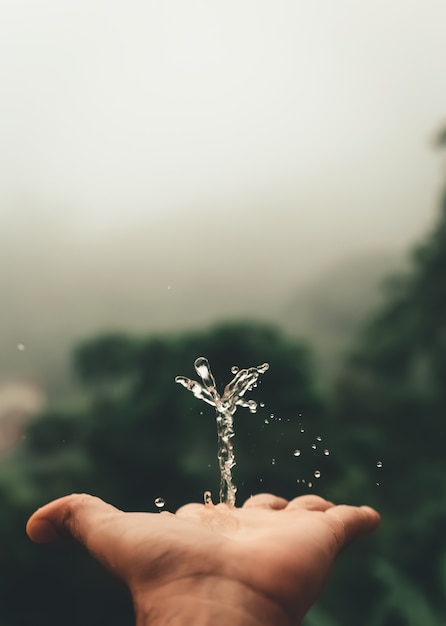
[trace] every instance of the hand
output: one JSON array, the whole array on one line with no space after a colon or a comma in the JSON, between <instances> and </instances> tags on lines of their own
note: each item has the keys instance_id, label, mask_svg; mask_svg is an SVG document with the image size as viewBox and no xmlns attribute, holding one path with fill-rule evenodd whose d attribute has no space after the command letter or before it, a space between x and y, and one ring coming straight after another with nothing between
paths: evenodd
<instances>
[{"instance_id":1,"label":"hand","mask_svg":"<svg viewBox=\"0 0 446 626\"><path fill-rule=\"evenodd\" d=\"M298 624L319 595L336 556L345 545L373 530L379 523L379 513L368 507L337 506L315 495L306 495L290 501L268 494L260 494L249 498L240 509L223 504L189 504L172 513L125 513L92 496L75 494L54 501L35 512L28 522L27 533L32 540L40 543L60 541L72 537L85 546L100 563L124 582L132 593L138 626L192 623L196 626L203 624L260 625L289 626Z\"/></svg>"}]
</instances>

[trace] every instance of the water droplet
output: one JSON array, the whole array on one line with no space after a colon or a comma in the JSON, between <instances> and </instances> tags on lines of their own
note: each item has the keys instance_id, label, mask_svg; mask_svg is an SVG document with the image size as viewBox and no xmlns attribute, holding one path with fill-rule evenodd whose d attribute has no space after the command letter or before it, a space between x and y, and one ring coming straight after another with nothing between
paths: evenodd
<instances>
[{"instance_id":1,"label":"water droplet","mask_svg":"<svg viewBox=\"0 0 446 626\"><path fill-rule=\"evenodd\" d=\"M268 419L266 418L265 417L264 422L265 424L269 424L270 423Z\"/></svg>"},{"instance_id":2,"label":"water droplet","mask_svg":"<svg viewBox=\"0 0 446 626\"><path fill-rule=\"evenodd\" d=\"M25 345L22 343L18 343L17 345L17 349L20 351L24 351L25 349Z\"/></svg>"},{"instance_id":3,"label":"water droplet","mask_svg":"<svg viewBox=\"0 0 446 626\"><path fill-rule=\"evenodd\" d=\"M271 462L273 466L274 464L275 466L276 461L274 457Z\"/></svg>"},{"instance_id":4,"label":"water droplet","mask_svg":"<svg viewBox=\"0 0 446 626\"><path fill-rule=\"evenodd\" d=\"M296 457L300 456L301 452L299 449L294 450L294 453L293 453L295 457Z\"/></svg>"},{"instance_id":5,"label":"water droplet","mask_svg":"<svg viewBox=\"0 0 446 626\"><path fill-rule=\"evenodd\" d=\"M383 466L383 462L382 461L378 461L376 464L377 467L380 468Z\"/></svg>"},{"instance_id":6,"label":"water droplet","mask_svg":"<svg viewBox=\"0 0 446 626\"><path fill-rule=\"evenodd\" d=\"M231 373L233 374L237 374L239 371L239 367L235 365L234 364L231 368Z\"/></svg>"},{"instance_id":7,"label":"water droplet","mask_svg":"<svg viewBox=\"0 0 446 626\"><path fill-rule=\"evenodd\" d=\"M270 419L274 419L274 415L272 412L270 415Z\"/></svg>"},{"instance_id":8,"label":"water droplet","mask_svg":"<svg viewBox=\"0 0 446 626\"><path fill-rule=\"evenodd\" d=\"M255 414L257 411L257 404L255 401L251 400L247 403L250 413Z\"/></svg>"},{"instance_id":9,"label":"water droplet","mask_svg":"<svg viewBox=\"0 0 446 626\"><path fill-rule=\"evenodd\" d=\"M163 498L157 497L154 502L156 507L161 509L162 508L165 506L165 501Z\"/></svg>"},{"instance_id":10,"label":"water droplet","mask_svg":"<svg viewBox=\"0 0 446 626\"><path fill-rule=\"evenodd\" d=\"M260 402L260 407L263 408L265 407L265 403L264 402Z\"/></svg>"},{"instance_id":11,"label":"water droplet","mask_svg":"<svg viewBox=\"0 0 446 626\"><path fill-rule=\"evenodd\" d=\"M211 505L213 504L212 499L212 495L210 491L205 491L204 494L204 504L206 505L211 504Z\"/></svg>"},{"instance_id":12,"label":"water droplet","mask_svg":"<svg viewBox=\"0 0 446 626\"><path fill-rule=\"evenodd\" d=\"M297 483L300 483L300 479L297 479Z\"/></svg>"},{"instance_id":13,"label":"water droplet","mask_svg":"<svg viewBox=\"0 0 446 626\"><path fill-rule=\"evenodd\" d=\"M313 485L312 482L308 482L308 487L311 488L312 488Z\"/></svg>"},{"instance_id":14,"label":"water droplet","mask_svg":"<svg viewBox=\"0 0 446 626\"><path fill-rule=\"evenodd\" d=\"M316 439L316 440L320 442L321 440L322 442L322 440L321 436L317 436Z\"/></svg>"},{"instance_id":15,"label":"water droplet","mask_svg":"<svg viewBox=\"0 0 446 626\"><path fill-rule=\"evenodd\" d=\"M330 451L327 449L324 450L324 455L327 456L330 454Z\"/></svg>"},{"instance_id":16,"label":"water droplet","mask_svg":"<svg viewBox=\"0 0 446 626\"><path fill-rule=\"evenodd\" d=\"M316 444L312 444L312 448L314 451L317 447Z\"/></svg>"},{"instance_id":17,"label":"water droplet","mask_svg":"<svg viewBox=\"0 0 446 626\"><path fill-rule=\"evenodd\" d=\"M380 483L378 482L376 482L376 486L380 486Z\"/></svg>"},{"instance_id":18,"label":"water droplet","mask_svg":"<svg viewBox=\"0 0 446 626\"><path fill-rule=\"evenodd\" d=\"M171 285L168 285L167 288L169 291L171 289Z\"/></svg>"},{"instance_id":19,"label":"water droplet","mask_svg":"<svg viewBox=\"0 0 446 626\"><path fill-rule=\"evenodd\" d=\"M304 428L301 428L300 431L302 433L306 432L305 431Z\"/></svg>"},{"instance_id":20,"label":"water droplet","mask_svg":"<svg viewBox=\"0 0 446 626\"><path fill-rule=\"evenodd\" d=\"M321 474L322 473L318 470L317 469L314 473L315 478L320 478Z\"/></svg>"},{"instance_id":21,"label":"water droplet","mask_svg":"<svg viewBox=\"0 0 446 626\"><path fill-rule=\"evenodd\" d=\"M259 482L263 482L263 478L261 478L260 477Z\"/></svg>"}]
</instances>

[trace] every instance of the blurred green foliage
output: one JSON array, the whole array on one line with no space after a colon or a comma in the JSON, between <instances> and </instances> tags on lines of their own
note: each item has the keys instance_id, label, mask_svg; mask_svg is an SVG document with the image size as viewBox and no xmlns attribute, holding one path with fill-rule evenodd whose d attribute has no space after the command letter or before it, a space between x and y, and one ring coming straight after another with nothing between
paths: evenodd
<instances>
[{"instance_id":1,"label":"blurred green foliage","mask_svg":"<svg viewBox=\"0 0 446 626\"><path fill-rule=\"evenodd\" d=\"M24 441L13 457L4 463L0 484L2 515L0 565L6 582L0 589L0 624L59 624L62 616L64 625L133 624L130 604L125 594L111 593L114 585L71 545L60 555L56 549L32 545L23 534L27 516L44 502L70 492L91 492L125 510L157 511L153 501L159 496L165 499L167 509L173 510L190 500L203 501L203 492L208 489L218 498L219 475L216 454L216 428L213 408L199 401L173 381L177 373L196 378L192 362L202 354L209 358L218 385L222 388L232 379L231 367L236 364L242 367L269 362L270 368L251 395L266 405L254 415L245 409L239 409L235 416L236 437L234 441L237 463L234 473L240 501L259 491L277 491L290 498L305 489L296 479L309 478L316 467L313 451L298 461L293 454L294 449L302 445L301 427L310 443L322 427L326 412L313 374L310 356L306 348L290 341L273 328L252 323L224 324L206 331L177 336L135 338L122 335L103 336L80 345L74 353L75 368L86 389L88 400L82 409L47 413L29 425ZM22 602L23 589L27 590L27 603ZM76 607L66 613L66 605Z\"/></svg>"},{"instance_id":2,"label":"blurred green foliage","mask_svg":"<svg viewBox=\"0 0 446 626\"><path fill-rule=\"evenodd\" d=\"M374 540L377 554L366 567L369 574L380 585L379 602L376 597L367 602L370 625L440 625L446 623L444 566L446 550L444 530L446 523L445 423L446 403L446 198L445 193L437 226L425 242L413 252L410 272L388 281L386 303L367 326L354 352L346 364L331 403L331 414L343 432L342 454L338 456L338 477L333 490L333 499L338 500L348 495L354 500L361 499L379 509L383 516L383 529ZM375 469L376 489L371 489L369 474L356 471L356 480L352 480L351 471L363 465L366 459L370 468L380 460L384 466Z\"/></svg>"},{"instance_id":3,"label":"blurred green foliage","mask_svg":"<svg viewBox=\"0 0 446 626\"><path fill-rule=\"evenodd\" d=\"M270 491L291 498L313 489L334 501L376 506L384 517L381 531L341 560L323 600L308 616L306 626L438 626L446 624L445 594L446 580L446 475L444 468L446 393L446 194L439 222L428 240L414 252L410 271L388 282L386 301L363 332L331 393L320 389L309 350L266 324L234 323L188 334L141 338L115 334L91 339L74 350L74 366L87 398L82 407L48 412L29 425L22 443L12 457L2 462L0 477L0 565L3 583L0 587L0 626L119 624L134 624L129 597L75 546L52 548L30 544L24 533L25 521L33 510L45 502L70 492L91 492L123 509L156 512L155 497L163 496L170 511L190 500L202 501L204 491L210 489L216 498L219 484L214 411L173 382L177 374L195 377L193 362L200 354L208 358L220 389L231 379L231 366L247 367L269 361L270 368L250 395L264 406L255 414L240 408L235 415L235 449L237 464L234 473L239 502L259 491ZM321 470L321 479L313 478L316 470Z\"/></svg>"}]
</instances>

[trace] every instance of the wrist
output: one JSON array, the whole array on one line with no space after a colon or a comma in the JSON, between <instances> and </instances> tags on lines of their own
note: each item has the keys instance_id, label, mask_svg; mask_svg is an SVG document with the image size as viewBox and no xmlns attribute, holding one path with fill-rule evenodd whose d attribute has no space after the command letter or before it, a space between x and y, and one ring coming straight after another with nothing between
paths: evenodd
<instances>
[{"instance_id":1,"label":"wrist","mask_svg":"<svg viewBox=\"0 0 446 626\"><path fill-rule=\"evenodd\" d=\"M133 596L137 626L184 626L226 626L230 624L234 626L296 626L296 623L279 604L239 582L210 576L205 576L192 579L182 579L170 582L160 587L141 590Z\"/></svg>"}]
</instances>

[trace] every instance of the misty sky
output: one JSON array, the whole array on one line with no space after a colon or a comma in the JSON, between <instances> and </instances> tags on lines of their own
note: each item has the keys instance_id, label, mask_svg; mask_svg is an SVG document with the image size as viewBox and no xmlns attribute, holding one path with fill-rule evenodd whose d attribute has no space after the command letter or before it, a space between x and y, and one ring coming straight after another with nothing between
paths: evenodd
<instances>
[{"instance_id":1,"label":"misty sky","mask_svg":"<svg viewBox=\"0 0 446 626\"><path fill-rule=\"evenodd\" d=\"M382 259L383 273L394 269L394 257L423 238L435 218L444 177L444 158L433 148L436 134L446 125L446 0L0 0L0 335L0 377L32 374L44 384L59 384L72 344L106 330L152 333L199 327L224 319L261 317L279 325L293 319L294 331L310 341L306 328L297 324L307 310L313 320L314 289L335 295L349 318L361 302L370 302L372 291L366 275ZM317 327L315 337L325 337Z\"/></svg>"},{"instance_id":2,"label":"misty sky","mask_svg":"<svg viewBox=\"0 0 446 626\"><path fill-rule=\"evenodd\" d=\"M299 204L302 229L324 221L342 223L345 229L371 228L377 240L388 235L404 241L422 230L432 217L441 179L438 156L431 148L432 137L446 119L446 37L446 3L442 0L320 0L316 2L247 0L216 2L208 0L63 0L1 0L0 27L1 114L0 119L0 212L9 218L23 202L37 212L64 206L67 220L88 229L101 229L145 216L168 216L220 206L237 206L269 195L272 203Z\"/></svg>"}]
</instances>

